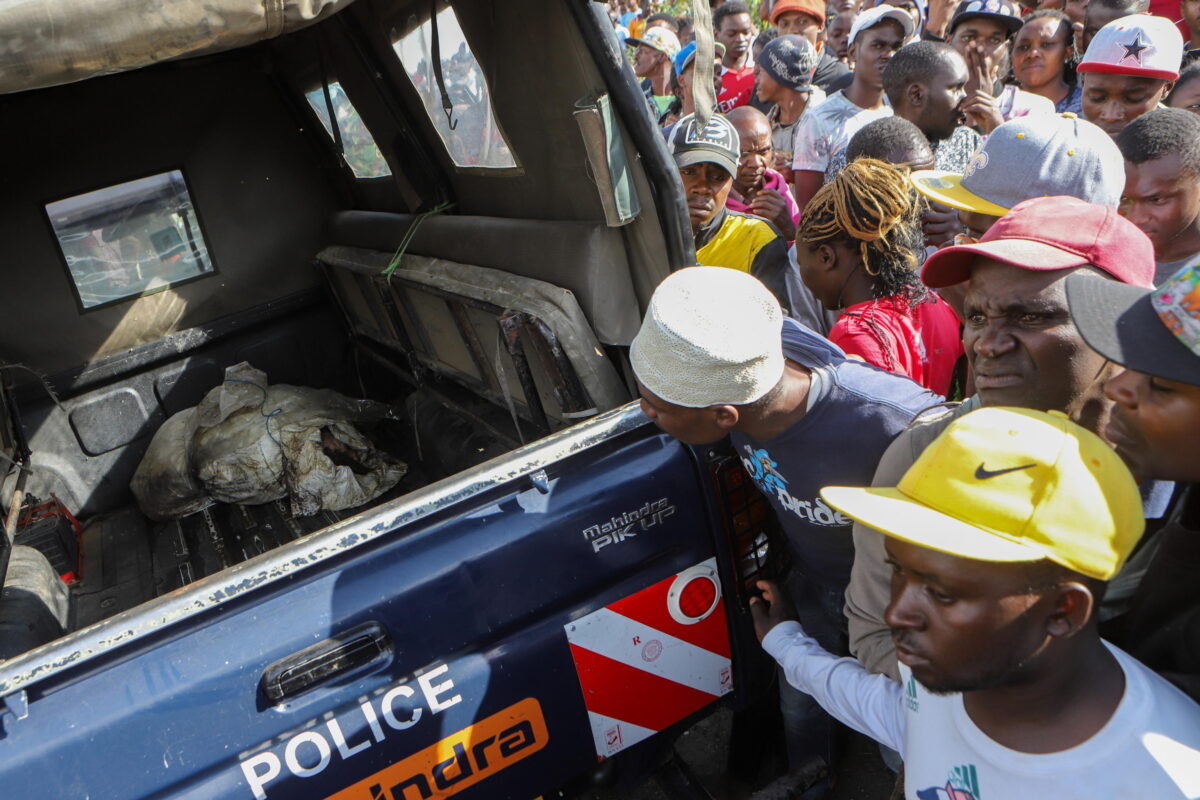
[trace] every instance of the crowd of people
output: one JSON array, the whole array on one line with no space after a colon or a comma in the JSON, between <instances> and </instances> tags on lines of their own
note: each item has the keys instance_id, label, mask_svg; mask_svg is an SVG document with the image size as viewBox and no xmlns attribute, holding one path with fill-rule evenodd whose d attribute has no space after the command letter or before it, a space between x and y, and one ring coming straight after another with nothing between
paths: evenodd
<instances>
[{"instance_id":1,"label":"crowd of people","mask_svg":"<svg viewBox=\"0 0 1200 800\"><path fill-rule=\"evenodd\" d=\"M697 116L691 88L697 50L690 21L631 2L609 3L656 122L676 162L696 244L697 266L676 271L657 288L630 354L645 412L662 430L691 445L729 441L777 514L794 564L782 586L763 581L750 605L763 647L778 663L787 756L793 770L817 757L833 763L833 719L876 739L912 800L1018 797L1200 797L1200 300L1200 63L1200 2L1192 0L1044 0L1025 8L1007 0L846 0L828 7L823 0L713 1L715 111Z\"/></svg>"}]
</instances>

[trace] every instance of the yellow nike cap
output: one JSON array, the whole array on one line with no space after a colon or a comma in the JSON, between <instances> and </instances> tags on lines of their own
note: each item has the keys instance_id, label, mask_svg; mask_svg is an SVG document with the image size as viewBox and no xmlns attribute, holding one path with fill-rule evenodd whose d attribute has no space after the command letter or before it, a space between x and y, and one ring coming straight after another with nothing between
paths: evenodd
<instances>
[{"instance_id":1,"label":"yellow nike cap","mask_svg":"<svg viewBox=\"0 0 1200 800\"><path fill-rule=\"evenodd\" d=\"M820 494L828 503L858 521L894 538L945 553L979 561L1017 562L1047 559L1086 576L1106 581L1116 574L1144 531L1142 501L1134 478L1119 457L1096 435L1069 420L1063 413L1011 408L983 408L955 420L925 450L894 488L825 487Z\"/></svg>"}]
</instances>

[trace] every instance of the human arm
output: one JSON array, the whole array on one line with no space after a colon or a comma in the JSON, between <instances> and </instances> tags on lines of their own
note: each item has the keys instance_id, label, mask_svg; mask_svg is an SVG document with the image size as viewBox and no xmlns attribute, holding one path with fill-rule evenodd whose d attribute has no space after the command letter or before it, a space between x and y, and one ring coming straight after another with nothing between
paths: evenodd
<instances>
[{"instance_id":1,"label":"human arm","mask_svg":"<svg viewBox=\"0 0 1200 800\"><path fill-rule=\"evenodd\" d=\"M773 294L785 310L790 308L790 301L787 285L787 273L791 266L789 262L787 243L775 229L771 227L772 238L759 247L752 260L749 271L751 275L761 281Z\"/></svg>"},{"instance_id":2,"label":"human arm","mask_svg":"<svg viewBox=\"0 0 1200 800\"><path fill-rule=\"evenodd\" d=\"M940 247L952 243L955 235L962 231L963 227L956 210L940 203L929 201L923 215L922 226L926 246Z\"/></svg>"},{"instance_id":3,"label":"human arm","mask_svg":"<svg viewBox=\"0 0 1200 800\"><path fill-rule=\"evenodd\" d=\"M927 16L925 30L942 40L947 38L946 34L949 23L958 4L955 0L930 0L927 9Z\"/></svg>"},{"instance_id":4,"label":"human arm","mask_svg":"<svg viewBox=\"0 0 1200 800\"><path fill-rule=\"evenodd\" d=\"M779 229L784 239L790 241L795 238L795 223L793 219L792 210L783 194L772 189L764 188L755 193L750 203L751 212L770 221Z\"/></svg>"},{"instance_id":5,"label":"human arm","mask_svg":"<svg viewBox=\"0 0 1200 800\"><path fill-rule=\"evenodd\" d=\"M816 114L804 114L796 128L793 141L793 159L792 163L793 175L794 196L801 214L812 197L824 183L824 174L832 154L829 138Z\"/></svg>"},{"instance_id":6,"label":"human arm","mask_svg":"<svg viewBox=\"0 0 1200 800\"><path fill-rule=\"evenodd\" d=\"M777 661L791 685L813 697L825 711L843 723L893 749L902 750L905 727L900 686L883 675L870 675L853 659L836 657L824 650L795 620L775 584L762 580L758 584L763 596L749 601L756 631L765 651Z\"/></svg>"},{"instance_id":7,"label":"human arm","mask_svg":"<svg viewBox=\"0 0 1200 800\"><path fill-rule=\"evenodd\" d=\"M994 65L991 58L986 55L979 44L970 44L967 50L968 80L965 88L966 98L961 107L970 124L979 128L985 136L1005 121L996 98L992 94Z\"/></svg>"},{"instance_id":8,"label":"human arm","mask_svg":"<svg viewBox=\"0 0 1200 800\"><path fill-rule=\"evenodd\" d=\"M808 203L824 183L824 172L797 168L794 172L795 199L802 215Z\"/></svg>"}]
</instances>

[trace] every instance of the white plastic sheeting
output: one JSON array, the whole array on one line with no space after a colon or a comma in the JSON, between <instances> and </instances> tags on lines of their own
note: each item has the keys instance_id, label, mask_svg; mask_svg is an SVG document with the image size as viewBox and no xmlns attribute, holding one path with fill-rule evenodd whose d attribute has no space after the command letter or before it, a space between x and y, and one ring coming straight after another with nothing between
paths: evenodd
<instances>
[{"instance_id":1,"label":"white plastic sheeting","mask_svg":"<svg viewBox=\"0 0 1200 800\"><path fill-rule=\"evenodd\" d=\"M62 84L151 65L162 61L238 48L316 23L348 5L353 0L3 0L0 4L0 94Z\"/></svg>"}]
</instances>

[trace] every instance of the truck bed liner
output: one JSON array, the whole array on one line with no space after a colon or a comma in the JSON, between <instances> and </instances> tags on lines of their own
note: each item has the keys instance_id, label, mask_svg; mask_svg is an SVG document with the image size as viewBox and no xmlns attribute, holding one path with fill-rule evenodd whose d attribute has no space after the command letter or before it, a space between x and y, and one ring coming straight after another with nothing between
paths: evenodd
<instances>
[{"instance_id":1,"label":"truck bed liner","mask_svg":"<svg viewBox=\"0 0 1200 800\"><path fill-rule=\"evenodd\" d=\"M342 511L322 510L311 516L294 515L286 499L255 506L218 503L179 519L160 523L152 522L134 504L88 521L82 529L83 577L73 588L72 629L78 629L172 591L405 494L429 482L428 475L403 443L390 436L384 447L409 465L409 470L400 483L370 503Z\"/></svg>"}]
</instances>

